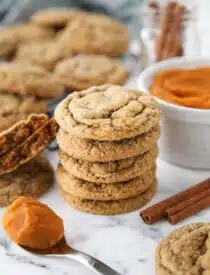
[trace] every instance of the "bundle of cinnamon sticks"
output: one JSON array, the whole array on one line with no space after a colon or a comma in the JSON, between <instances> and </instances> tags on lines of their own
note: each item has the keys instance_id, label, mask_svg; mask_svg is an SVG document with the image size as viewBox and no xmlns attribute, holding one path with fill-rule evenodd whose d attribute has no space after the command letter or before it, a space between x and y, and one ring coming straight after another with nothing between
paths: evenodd
<instances>
[{"instance_id":1,"label":"bundle of cinnamon sticks","mask_svg":"<svg viewBox=\"0 0 210 275\"><path fill-rule=\"evenodd\" d=\"M210 206L210 178L209 178L183 191L148 208L140 212L140 215L145 223L152 224L166 217L171 224L175 224L184 219L195 214L200 211Z\"/></svg>"},{"instance_id":2,"label":"bundle of cinnamon sticks","mask_svg":"<svg viewBox=\"0 0 210 275\"><path fill-rule=\"evenodd\" d=\"M164 60L165 59L176 56L182 56L183 54L182 27L183 19L185 8L183 5L177 2L168 2L168 3L164 9L160 16L160 29L156 42L156 61Z\"/></svg>"}]
</instances>

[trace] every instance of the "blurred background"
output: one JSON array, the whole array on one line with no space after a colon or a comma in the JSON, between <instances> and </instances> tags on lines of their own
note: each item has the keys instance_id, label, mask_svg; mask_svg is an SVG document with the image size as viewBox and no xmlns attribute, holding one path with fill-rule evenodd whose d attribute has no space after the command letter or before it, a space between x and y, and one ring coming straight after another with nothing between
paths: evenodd
<instances>
[{"instance_id":1,"label":"blurred background","mask_svg":"<svg viewBox=\"0 0 210 275\"><path fill-rule=\"evenodd\" d=\"M16 21L28 20L31 14L32 14L38 10L53 7L74 7L90 11L94 11L115 17L121 20L127 26L132 39L137 39L139 32L143 25L143 21L141 11L142 6L147 4L150 1L142 0L115 0L113 1L99 0L33 0L0 0L0 16L1 24L10 24ZM184 0L181 1L184 5L192 7L193 6L196 10L196 21L199 33L199 41L200 45L199 54L202 55L208 56L209 52L210 40L208 35L204 35L208 33L210 1L206 0ZM167 1L161 0L163 1L157 1L161 4L163 4Z\"/></svg>"}]
</instances>

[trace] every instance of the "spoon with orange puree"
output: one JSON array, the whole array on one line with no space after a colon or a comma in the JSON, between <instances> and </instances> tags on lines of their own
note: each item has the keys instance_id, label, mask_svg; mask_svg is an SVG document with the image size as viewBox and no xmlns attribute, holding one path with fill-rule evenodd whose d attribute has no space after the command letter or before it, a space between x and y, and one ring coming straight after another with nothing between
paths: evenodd
<instances>
[{"instance_id":1,"label":"spoon with orange puree","mask_svg":"<svg viewBox=\"0 0 210 275\"><path fill-rule=\"evenodd\" d=\"M59 217L46 205L41 203L34 199L29 197L21 196L12 203L6 210L3 216L3 221L2 219L3 226L8 235L13 241L24 249L33 254L40 255L44 257L67 258L75 260L86 266L97 274L102 275L121 275L100 261L86 254L71 248L67 243L64 236L64 229L63 220Z\"/></svg>"}]
</instances>

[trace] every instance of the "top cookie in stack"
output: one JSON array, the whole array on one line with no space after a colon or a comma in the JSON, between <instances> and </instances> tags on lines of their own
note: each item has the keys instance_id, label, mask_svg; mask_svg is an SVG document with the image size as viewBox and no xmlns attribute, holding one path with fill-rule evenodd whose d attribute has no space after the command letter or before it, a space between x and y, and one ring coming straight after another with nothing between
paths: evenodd
<instances>
[{"instance_id":1,"label":"top cookie in stack","mask_svg":"<svg viewBox=\"0 0 210 275\"><path fill-rule=\"evenodd\" d=\"M159 125L159 112L151 101L150 97L142 95L139 91L118 86L112 85L104 85L102 86L96 86L80 92L76 92L69 96L60 103L56 109L55 113L55 117L61 128L59 131L57 138L60 149L60 164L57 171L57 176L58 182L61 187L62 196L74 207L83 211L99 214L105 214L112 215L131 211L136 209L143 205L151 199L154 194L156 189L155 164L158 152L156 143L159 137L160 132Z\"/></svg>"}]
</instances>

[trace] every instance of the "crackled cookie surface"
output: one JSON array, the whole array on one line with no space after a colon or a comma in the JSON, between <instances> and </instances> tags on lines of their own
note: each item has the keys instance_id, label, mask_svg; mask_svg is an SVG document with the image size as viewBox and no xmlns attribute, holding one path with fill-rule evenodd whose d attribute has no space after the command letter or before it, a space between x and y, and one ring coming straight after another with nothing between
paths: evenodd
<instances>
[{"instance_id":1,"label":"crackled cookie surface","mask_svg":"<svg viewBox=\"0 0 210 275\"><path fill-rule=\"evenodd\" d=\"M119 62L108 57L102 56L88 55L80 54L69 59L68 59L61 62L56 66L55 71L56 76L58 76L60 81L66 86L70 89L76 90L80 90L85 89L92 86L105 84L109 83L110 84L124 84L128 76L128 74L125 69L121 66Z\"/></svg>"},{"instance_id":2,"label":"crackled cookie surface","mask_svg":"<svg viewBox=\"0 0 210 275\"><path fill-rule=\"evenodd\" d=\"M157 248L156 253L156 274L159 275L206 275L210 274L210 223L196 223L194 224L190 224L179 229L171 233L164 239L160 242Z\"/></svg>"},{"instance_id":3,"label":"crackled cookie surface","mask_svg":"<svg viewBox=\"0 0 210 275\"><path fill-rule=\"evenodd\" d=\"M14 124L20 120L27 119L28 115L34 113L45 113L47 110L47 100L45 99L39 99L39 100L34 97L30 96L23 96L16 94L11 94L0 92L0 132L10 127Z\"/></svg>"},{"instance_id":4,"label":"crackled cookie surface","mask_svg":"<svg viewBox=\"0 0 210 275\"><path fill-rule=\"evenodd\" d=\"M19 47L15 56L15 61L18 62L24 62L26 63L38 65L43 67L48 70L53 70L56 64L61 60L66 57L71 57L71 52L67 47L65 48L61 45L55 41L43 41L41 42L37 42L26 44L24 44Z\"/></svg>"},{"instance_id":5,"label":"crackled cookie surface","mask_svg":"<svg viewBox=\"0 0 210 275\"><path fill-rule=\"evenodd\" d=\"M127 50L129 41L128 32L124 26L118 21L102 15L98 15L94 15L86 16L80 16L69 22L67 26L64 30L60 38L63 44L68 45L74 53L79 53L98 54L110 56L119 56L123 54Z\"/></svg>"},{"instance_id":6,"label":"crackled cookie surface","mask_svg":"<svg viewBox=\"0 0 210 275\"><path fill-rule=\"evenodd\" d=\"M2 91L6 91L11 93L15 93L19 94L24 95L36 96L42 98L50 98L57 97L62 95L64 91L64 87L52 76L48 73L45 69L35 65L28 64L24 64L12 62L13 63L5 62L0 63L0 88Z\"/></svg>"},{"instance_id":7,"label":"crackled cookie surface","mask_svg":"<svg viewBox=\"0 0 210 275\"><path fill-rule=\"evenodd\" d=\"M54 36L54 31L48 28L46 28L29 23L24 23L20 24L17 24L6 27L5 28L5 32L6 30L9 32L13 34L18 37L19 44L20 43L27 43L33 41L40 41L52 39Z\"/></svg>"},{"instance_id":8,"label":"crackled cookie surface","mask_svg":"<svg viewBox=\"0 0 210 275\"><path fill-rule=\"evenodd\" d=\"M40 196L46 192L53 183L54 173L52 168L49 162L46 157L42 155L37 157L29 162L20 167L16 170L10 173L0 176L0 206L2 207L6 206L11 203L17 198L22 195L26 195L31 196L35 198Z\"/></svg>"},{"instance_id":9,"label":"crackled cookie surface","mask_svg":"<svg viewBox=\"0 0 210 275\"><path fill-rule=\"evenodd\" d=\"M64 27L68 22L76 17L81 16L83 16L87 14L87 12L75 9L70 9L64 8L66 9L58 8L48 8L50 9L41 10L33 14L31 18L31 21L39 25L51 27Z\"/></svg>"},{"instance_id":10,"label":"crackled cookie surface","mask_svg":"<svg viewBox=\"0 0 210 275\"><path fill-rule=\"evenodd\" d=\"M71 195L63 190L61 188L61 195L67 203L74 208L78 210L95 214L108 215L113 215L120 214L133 211L143 206L150 201L155 194L157 185L155 181L146 191L136 196L129 198L121 200L104 201L100 201L84 199Z\"/></svg>"},{"instance_id":11,"label":"crackled cookie surface","mask_svg":"<svg viewBox=\"0 0 210 275\"><path fill-rule=\"evenodd\" d=\"M62 152L60 152L60 159L61 163L66 170L73 175L81 179L97 183L112 183L130 180L136 177L141 176L149 170L154 166L158 153L158 149L156 145L152 149L144 154L129 158L116 161L108 162L104 163L102 162L90 162L73 158Z\"/></svg>"},{"instance_id":12,"label":"crackled cookie surface","mask_svg":"<svg viewBox=\"0 0 210 275\"><path fill-rule=\"evenodd\" d=\"M96 183L80 179L70 174L59 164L57 171L57 180L61 188L68 193L72 194L74 196L79 197L84 199L95 200L107 201L114 200L119 200L127 198L136 196L136 195L144 192L156 181L155 174L156 169L153 167L144 174L144 175L125 182L109 183L111 184L101 183Z\"/></svg>"},{"instance_id":13,"label":"crackled cookie surface","mask_svg":"<svg viewBox=\"0 0 210 275\"><path fill-rule=\"evenodd\" d=\"M147 132L159 123L159 112L149 96L144 96L137 90L130 89L115 85L103 85L101 86L95 86L83 91L74 93L65 98L58 106L55 111L55 117L61 128L73 135L80 137L99 140L119 140L125 138L130 138Z\"/></svg>"},{"instance_id":14,"label":"crackled cookie surface","mask_svg":"<svg viewBox=\"0 0 210 275\"><path fill-rule=\"evenodd\" d=\"M99 141L91 139L84 139L71 135L67 132L61 129L60 128L57 137L57 141L61 150L74 158L79 159L86 160L92 162L105 162L123 159L133 157L138 155L143 154L152 148L157 141L160 135L160 128L161 127L157 126L146 133L132 138L115 141Z\"/></svg>"}]
</instances>

